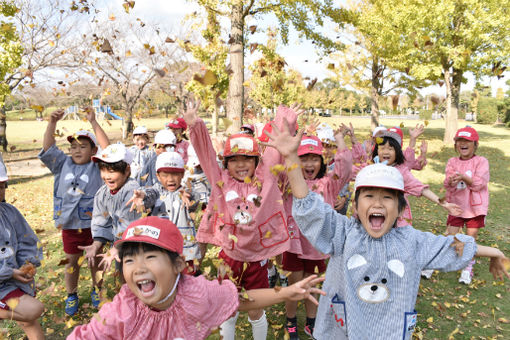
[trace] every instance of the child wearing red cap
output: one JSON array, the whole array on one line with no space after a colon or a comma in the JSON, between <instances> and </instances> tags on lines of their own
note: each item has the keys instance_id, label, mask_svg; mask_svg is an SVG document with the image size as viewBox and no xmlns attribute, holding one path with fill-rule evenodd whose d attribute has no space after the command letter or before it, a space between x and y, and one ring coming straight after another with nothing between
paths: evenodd
<instances>
[{"instance_id":1,"label":"child wearing red cap","mask_svg":"<svg viewBox=\"0 0 510 340\"><path fill-rule=\"evenodd\" d=\"M179 153L183 158L185 163L187 163L188 159L187 151L189 146L189 142L185 139L187 139L185 132L187 128L187 124L182 117L178 117L167 124L166 127L170 129L174 133L176 137L175 151Z\"/></svg>"},{"instance_id":2,"label":"child wearing red cap","mask_svg":"<svg viewBox=\"0 0 510 340\"><path fill-rule=\"evenodd\" d=\"M209 281L202 276L196 277L181 274L186 264L181 256L183 249L183 238L176 225L167 219L151 216L133 222L124 232L121 239L115 243L121 260L121 272L126 282L111 303L104 303L97 315L86 325L77 326L69 336L67 340L82 339L120 339L124 340L145 339L157 340L176 339L204 339L216 328L238 310L258 309L288 300L309 299L317 303L311 294L324 292L312 287L324 279L313 276L292 286L283 288L279 291L272 289L259 289L247 291L249 300L240 299L235 285L229 279L221 282L217 280Z\"/></svg>"},{"instance_id":3,"label":"child wearing red cap","mask_svg":"<svg viewBox=\"0 0 510 340\"><path fill-rule=\"evenodd\" d=\"M206 126L197 114L199 104L190 104L184 116L190 131L190 139L199 159L203 170L212 186L212 191L209 203L201 221L197 236L198 242L214 244L221 247L220 257L231 269L229 277L236 280L239 288L251 289L268 287L267 270L267 259L280 254L289 249L289 235L286 222L287 215L284 209L282 195L278 185L278 177L271 173L271 167L282 162L278 152L273 149L266 150L260 157L259 145L253 137L242 133L229 136L225 144L223 156L225 169L221 169L216 160L216 155ZM263 309L248 311L254 339L265 339L267 335L267 321ZM281 126L284 119L291 120L290 124L294 127L297 116L294 110L281 106L277 109L276 124ZM225 340L234 339L237 315L223 324L221 333Z\"/></svg>"},{"instance_id":4,"label":"child wearing red cap","mask_svg":"<svg viewBox=\"0 0 510 340\"><path fill-rule=\"evenodd\" d=\"M327 165L323 156L323 146L321 140L316 136L303 136L297 151L303 175L310 190L316 192L322 196L325 202L334 207L339 192L349 181L351 175L352 161L351 151L345 146L343 131L340 129L333 134L337 146L337 150L334 156L335 165L333 171L327 173ZM289 285L316 273L323 273L326 268L325 260L327 256L315 249L312 245L300 232L292 216L292 196L289 191L284 193L284 204L288 217L287 223L291 237L291 248L283 254L283 269L291 272L289 278ZM298 339L297 322L297 303L290 301L286 303L287 320L286 328L291 340ZM305 302L306 318L305 333L310 336L313 332L317 310L315 305ZM272 132L268 132L270 137Z\"/></svg>"},{"instance_id":5,"label":"child wearing red cap","mask_svg":"<svg viewBox=\"0 0 510 340\"><path fill-rule=\"evenodd\" d=\"M72 316L77 312L79 307L79 299L77 294L80 270L79 259L84 253L80 246L89 246L93 241L91 226L94 196L103 184L97 164L91 161L91 157L97 152L99 146L105 149L109 143L108 137L96 120L95 114L92 109L86 109L86 116L93 129L94 133L85 130L81 130L67 137L70 147L70 156L66 154L56 146L55 133L57 122L63 118L66 113L62 110L57 110L51 113L44 136L42 149L38 156L41 161L48 167L54 176L54 188L53 193L55 226L61 231L63 247L66 256L65 285L68 296L65 301L65 314ZM100 302L96 277L97 265L90 265L92 282L91 301L94 307L98 307Z\"/></svg>"},{"instance_id":6,"label":"child wearing red cap","mask_svg":"<svg viewBox=\"0 0 510 340\"><path fill-rule=\"evenodd\" d=\"M485 216L487 215L489 200L488 184L490 177L488 160L481 156L475 154L478 147L479 137L477 131L469 125L458 130L454 138L455 142L455 149L459 156L450 158L446 166L444 185L446 192L446 199L459 205L463 210L462 214L458 216L448 215L447 224L447 228L448 234L455 234L466 225L466 233L476 239L479 229L485 227ZM473 276L473 266L475 262L474 258L461 273L459 280L460 283L470 284Z\"/></svg>"}]
</instances>

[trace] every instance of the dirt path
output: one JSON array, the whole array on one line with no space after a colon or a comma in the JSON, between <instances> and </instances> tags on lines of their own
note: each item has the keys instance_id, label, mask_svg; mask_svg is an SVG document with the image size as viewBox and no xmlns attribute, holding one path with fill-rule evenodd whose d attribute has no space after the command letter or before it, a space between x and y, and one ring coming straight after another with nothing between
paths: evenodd
<instances>
[{"instance_id":1,"label":"dirt path","mask_svg":"<svg viewBox=\"0 0 510 340\"><path fill-rule=\"evenodd\" d=\"M10 177L28 177L33 176L33 177L45 175L50 173L50 170L37 158L30 159L26 159L17 161L12 161L6 162L7 171Z\"/></svg>"}]
</instances>

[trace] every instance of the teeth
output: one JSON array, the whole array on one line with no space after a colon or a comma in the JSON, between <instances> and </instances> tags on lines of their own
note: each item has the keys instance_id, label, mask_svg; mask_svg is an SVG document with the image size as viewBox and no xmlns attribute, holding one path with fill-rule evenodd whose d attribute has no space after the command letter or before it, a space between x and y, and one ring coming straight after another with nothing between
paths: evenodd
<instances>
[{"instance_id":1,"label":"teeth","mask_svg":"<svg viewBox=\"0 0 510 340\"><path fill-rule=\"evenodd\" d=\"M371 215L371 216L382 217L383 215L384 214L374 213L372 214Z\"/></svg>"},{"instance_id":2,"label":"teeth","mask_svg":"<svg viewBox=\"0 0 510 340\"><path fill-rule=\"evenodd\" d=\"M150 280L146 279L148 280L143 280L136 283L140 285L151 283L150 282Z\"/></svg>"}]
</instances>

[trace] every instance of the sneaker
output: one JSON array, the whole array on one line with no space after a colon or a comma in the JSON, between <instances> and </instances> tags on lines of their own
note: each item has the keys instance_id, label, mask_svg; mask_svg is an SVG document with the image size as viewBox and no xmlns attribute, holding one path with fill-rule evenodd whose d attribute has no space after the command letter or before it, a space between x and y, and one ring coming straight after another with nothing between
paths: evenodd
<instances>
[{"instance_id":1,"label":"sneaker","mask_svg":"<svg viewBox=\"0 0 510 340\"><path fill-rule=\"evenodd\" d=\"M288 278L286 277L281 277L279 278L281 287L287 287L288 285Z\"/></svg>"},{"instance_id":2,"label":"sneaker","mask_svg":"<svg viewBox=\"0 0 510 340\"><path fill-rule=\"evenodd\" d=\"M299 340L297 328L297 323L287 322L285 329L289 336L288 340Z\"/></svg>"},{"instance_id":3,"label":"sneaker","mask_svg":"<svg viewBox=\"0 0 510 340\"><path fill-rule=\"evenodd\" d=\"M96 288L94 288L91 293L91 299L92 305L96 308L98 308L101 302L100 297Z\"/></svg>"},{"instance_id":4,"label":"sneaker","mask_svg":"<svg viewBox=\"0 0 510 340\"><path fill-rule=\"evenodd\" d=\"M468 285L471 283L472 279L472 275L471 271L467 270L462 270L461 275L458 282L463 283L467 285Z\"/></svg>"},{"instance_id":5,"label":"sneaker","mask_svg":"<svg viewBox=\"0 0 510 340\"><path fill-rule=\"evenodd\" d=\"M277 270L274 275L272 275L268 276L269 287L272 288L273 288L277 285L276 284L278 277L279 276Z\"/></svg>"},{"instance_id":6,"label":"sneaker","mask_svg":"<svg viewBox=\"0 0 510 340\"><path fill-rule=\"evenodd\" d=\"M434 271L435 270L428 269L430 270L422 270L421 272L421 276L427 279L430 279Z\"/></svg>"},{"instance_id":7,"label":"sneaker","mask_svg":"<svg viewBox=\"0 0 510 340\"><path fill-rule=\"evenodd\" d=\"M75 293L74 295L68 296L66 300L65 301L65 312L67 315L72 316L77 313L79 305L79 299L77 295Z\"/></svg>"},{"instance_id":8,"label":"sneaker","mask_svg":"<svg viewBox=\"0 0 510 340\"><path fill-rule=\"evenodd\" d=\"M313 327L310 325L306 325L304 329L305 334L312 338L312 339L316 339L313 336L314 327Z\"/></svg>"}]
</instances>

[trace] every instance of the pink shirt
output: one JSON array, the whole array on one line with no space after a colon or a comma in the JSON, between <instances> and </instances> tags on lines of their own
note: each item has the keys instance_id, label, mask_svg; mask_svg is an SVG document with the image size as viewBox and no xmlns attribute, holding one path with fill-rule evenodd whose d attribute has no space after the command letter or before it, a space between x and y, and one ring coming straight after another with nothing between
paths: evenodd
<instances>
[{"instance_id":1,"label":"pink shirt","mask_svg":"<svg viewBox=\"0 0 510 340\"><path fill-rule=\"evenodd\" d=\"M162 340L179 338L186 339L204 339L210 334L211 330L219 326L236 312L239 304L237 289L231 281L225 280L220 284L217 280L209 281L202 276L194 277L183 275L180 280L175 298L171 306L167 310L161 311L152 310L138 299L125 284L111 302L103 305L98 313L91 320L88 324L77 326L67 338L68 340L81 339L114 339L131 340L140 339Z\"/></svg>"},{"instance_id":2,"label":"pink shirt","mask_svg":"<svg viewBox=\"0 0 510 340\"><path fill-rule=\"evenodd\" d=\"M409 168L403 164L394 166L398 169L402 175L404 180L404 196L407 204L405 209L401 217L397 221L397 226L400 227L410 225L412 225L412 217L410 205L408 199L409 195L420 197L424 189L428 188L429 186L424 184L413 176Z\"/></svg>"},{"instance_id":3,"label":"pink shirt","mask_svg":"<svg viewBox=\"0 0 510 340\"><path fill-rule=\"evenodd\" d=\"M345 149L336 153L334 158L335 166L333 171L328 173L323 178L312 180L306 180L309 189L322 195L324 201L334 207L336 199L340 190L350 180L352 163L352 155L350 149ZM288 252L297 253L299 258L314 260L324 259L328 257L315 249L311 244L300 232L292 216L292 195L286 192L285 199L285 209L289 215L287 222L289 230L291 233L291 246Z\"/></svg>"},{"instance_id":4,"label":"pink shirt","mask_svg":"<svg viewBox=\"0 0 510 340\"><path fill-rule=\"evenodd\" d=\"M282 194L278 186L278 178L270 172L271 167L282 163L281 156L275 148L267 147L260 159L251 183L240 182L230 176L227 169L221 169L216 161L216 156L206 126L202 120L198 120L189 130L191 142L196 152L203 170L211 185L212 189L209 203L201 221L197 236L198 241L204 243L211 243L221 247L228 256L235 260L246 262L257 262L278 255L289 249L290 239L286 221L286 215L283 205ZM295 126L296 115L288 108L280 106L275 119L275 125L281 127L285 116L293 115L293 121L289 121L289 126Z\"/></svg>"},{"instance_id":5,"label":"pink shirt","mask_svg":"<svg viewBox=\"0 0 510 340\"><path fill-rule=\"evenodd\" d=\"M175 148L175 152L179 153L182 157L184 161L184 164L186 164L188 160L188 155L187 151L189 146L189 142L187 140L183 139L181 141L176 143Z\"/></svg>"},{"instance_id":6,"label":"pink shirt","mask_svg":"<svg viewBox=\"0 0 510 340\"><path fill-rule=\"evenodd\" d=\"M466 218L470 218L482 215L487 215L489 200L488 184L490 177L488 159L476 155L468 160L463 160L458 157L449 158L446 168L446 175L444 183L446 190L446 197L447 201L459 205L463 210L461 217ZM469 185L462 181L453 186L449 185L449 178L453 176L456 172L470 176L473 184Z\"/></svg>"},{"instance_id":7,"label":"pink shirt","mask_svg":"<svg viewBox=\"0 0 510 340\"><path fill-rule=\"evenodd\" d=\"M403 153L405 158L405 162L404 163L409 169L414 170L418 170L418 171L422 170L427 163L427 161L424 155L420 155L417 159L415 156L415 151L412 147L407 147L404 151Z\"/></svg>"}]
</instances>

